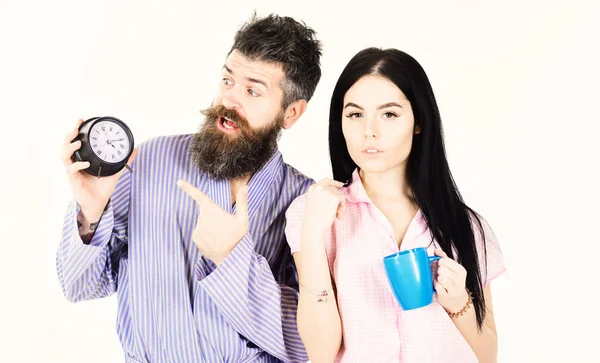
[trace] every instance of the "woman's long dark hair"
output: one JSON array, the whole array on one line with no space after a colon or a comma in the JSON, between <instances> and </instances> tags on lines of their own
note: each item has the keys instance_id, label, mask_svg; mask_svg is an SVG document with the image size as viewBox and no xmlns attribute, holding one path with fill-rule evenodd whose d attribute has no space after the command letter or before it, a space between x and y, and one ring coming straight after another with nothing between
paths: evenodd
<instances>
[{"instance_id":1,"label":"woman's long dark hair","mask_svg":"<svg viewBox=\"0 0 600 363\"><path fill-rule=\"evenodd\" d=\"M478 328L480 329L485 316L485 302L483 296L482 280L472 221L475 221L482 237L484 233L480 218L475 212L464 203L451 174L445 152L440 114L429 79L420 64L411 56L396 49L388 49L369 48L361 51L352 58L343 71L335 87L330 104L329 129L329 147L334 179L350 184L353 171L358 167L350 156L342 130L342 114L344 97L349 88L365 75L377 75L387 78L397 86L409 100L414 114L415 126L420 127L420 133L413 136L413 142L407 163L406 177L416 202L423 214L432 235L445 253L463 266L467 271L466 286L472 293ZM457 256L454 256L453 249L456 248Z\"/></svg>"}]
</instances>

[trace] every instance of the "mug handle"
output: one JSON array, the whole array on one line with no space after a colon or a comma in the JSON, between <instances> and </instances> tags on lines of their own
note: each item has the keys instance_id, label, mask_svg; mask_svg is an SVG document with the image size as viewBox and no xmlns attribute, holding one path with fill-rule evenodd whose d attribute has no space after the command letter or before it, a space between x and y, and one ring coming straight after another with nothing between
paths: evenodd
<instances>
[{"instance_id":1,"label":"mug handle","mask_svg":"<svg viewBox=\"0 0 600 363\"><path fill-rule=\"evenodd\" d=\"M442 258L439 256L428 256L429 262L430 263L431 263L440 259Z\"/></svg>"},{"instance_id":2,"label":"mug handle","mask_svg":"<svg viewBox=\"0 0 600 363\"><path fill-rule=\"evenodd\" d=\"M442 258L439 256L428 256L429 261L430 265L431 263L440 259ZM433 291L435 294L435 287Z\"/></svg>"}]
</instances>

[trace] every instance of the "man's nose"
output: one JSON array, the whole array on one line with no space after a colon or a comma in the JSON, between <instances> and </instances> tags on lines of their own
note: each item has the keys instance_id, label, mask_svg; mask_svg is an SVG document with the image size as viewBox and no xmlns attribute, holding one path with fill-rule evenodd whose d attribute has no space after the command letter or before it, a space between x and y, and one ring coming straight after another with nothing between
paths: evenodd
<instances>
[{"instance_id":1,"label":"man's nose","mask_svg":"<svg viewBox=\"0 0 600 363\"><path fill-rule=\"evenodd\" d=\"M230 90L223 96L222 102L223 106L229 109L237 109L241 107L241 105L237 96L235 88Z\"/></svg>"}]
</instances>

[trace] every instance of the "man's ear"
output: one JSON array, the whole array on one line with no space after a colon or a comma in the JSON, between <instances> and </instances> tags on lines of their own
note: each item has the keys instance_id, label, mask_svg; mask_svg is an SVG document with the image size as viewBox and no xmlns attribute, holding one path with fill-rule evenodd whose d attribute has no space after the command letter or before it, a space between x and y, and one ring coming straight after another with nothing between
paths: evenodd
<instances>
[{"instance_id":1,"label":"man's ear","mask_svg":"<svg viewBox=\"0 0 600 363\"><path fill-rule=\"evenodd\" d=\"M307 106L307 100L299 100L290 104L287 108L285 112L283 124L283 129L287 129L291 128L305 111Z\"/></svg>"}]
</instances>

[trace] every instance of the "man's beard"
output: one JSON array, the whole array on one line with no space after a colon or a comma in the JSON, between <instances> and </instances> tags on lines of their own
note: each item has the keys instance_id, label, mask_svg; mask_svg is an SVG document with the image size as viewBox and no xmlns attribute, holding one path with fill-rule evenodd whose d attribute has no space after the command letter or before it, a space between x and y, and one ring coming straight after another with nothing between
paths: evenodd
<instances>
[{"instance_id":1,"label":"man's beard","mask_svg":"<svg viewBox=\"0 0 600 363\"><path fill-rule=\"evenodd\" d=\"M260 129L253 129L245 118L241 117L235 110L225 108L223 105L216 105L202 111L205 116L205 121L194 138L190 147L192 161L199 169L216 179L232 179L250 177L260 169L269 159L277 148L277 141L280 134L283 122L283 112L279 113L271 123ZM235 122L238 129L235 134L227 134L218 129L218 123L222 121L223 117Z\"/></svg>"}]
</instances>

